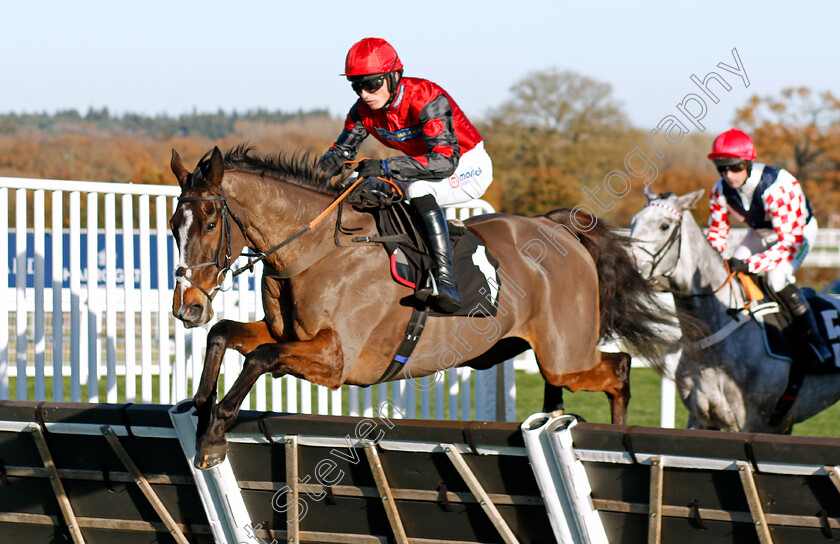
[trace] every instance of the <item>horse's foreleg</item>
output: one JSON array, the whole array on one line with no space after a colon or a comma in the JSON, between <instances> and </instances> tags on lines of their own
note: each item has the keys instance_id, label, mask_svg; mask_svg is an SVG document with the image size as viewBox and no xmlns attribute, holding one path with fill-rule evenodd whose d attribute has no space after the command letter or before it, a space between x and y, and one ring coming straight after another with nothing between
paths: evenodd
<instances>
[{"instance_id":1,"label":"horse's foreleg","mask_svg":"<svg viewBox=\"0 0 840 544\"><path fill-rule=\"evenodd\" d=\"M241 353L246 354L252 351L261 344L277 342L270 333L264 321L244 323L228 320L222 320L215 324L210 330L208 334L204 365L199 385L193 398L195 406L199 409L211 398L217 389L217 382L224 355L227 349L235 349Z\"/></svg>"},{"instance_id":2,"label":"horse's foreleg","mask_svg":"<svg viewBox=\"0 0 840 544\"><path fill-rule=\"evenodd\" d=\"M234 384L222 400L207 411L209 417L207 423L197 437L196 452L194 464L198 469L209 469L223 461L226 455L227 444L225 437L225 432L235 419L237 415L242 402L261 375L270 370L270 363L257 352L266 350L255 350L245 358L242 370Z\"/></svg>"},{"instance_id":3,"label":"horse's foreleg","mask_svg":"<svg viewBox=\"0 0 840 544\"><path fill-rule=\"evenodd\" d=\"M343 354L338 336L333 330L320 331L312 340L284 343L263 343L250 352L245 359L242 371L232 387L225 396L211 411L209 423L205 431L199 438L194 463L197 468L208 469L224 460L226 453L225 431L234 423L243 401L261 375L270 372L276 377L290 374L316 384L336 388L342 384Z\"/></svg>"},{"instance_id":4,"label":"horse's foreleg","mask_svg":"<svg viewBox=\"0 0 840 544\"><path fill-rule=\"evenodd\" d=\"M626 424L626 415L630 397L630 356L625 353L611 353L601 352L600 357L600 362L589 370L558 375L552 379L552 385L563 385L573 392L582 391L601 391L607 394L611 407L611 419L613 424Z\"/></svg>"},{"instance_id":5,"label":"horse's foreleg","mask_svg":"<svg viewBox=\"0 0 840 544\"><path fill-rule=\"evenodd\" d=\"M200 440L210 426L213 408L217 397L217 382L222 362L225 352L228 348L236 349L244 354L264 343L277 341L270 335L266 323L262 321L258 322L244 323L227 320L222 320L213 326L208 334L204 365L199 385L193 398L194 404L198 418L196 433L196 439Z\"/></svg>"}]
</instances>

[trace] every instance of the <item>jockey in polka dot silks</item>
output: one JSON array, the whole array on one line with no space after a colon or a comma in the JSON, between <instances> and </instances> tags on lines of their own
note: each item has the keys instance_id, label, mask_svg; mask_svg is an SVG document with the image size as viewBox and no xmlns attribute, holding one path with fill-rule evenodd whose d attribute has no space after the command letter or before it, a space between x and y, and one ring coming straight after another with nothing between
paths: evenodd
<instances>
[{"instance_id":1,"label":"jockey in polka dot silks","mask_svg":"<svg viewBox=\"0 0 840 544\"><path fill-rule=\"evenodd\" d=\"M734 251L728 262L730 270L753 273L766 273L767 282L790 311L794 318L793 328L795 336L808 342L812 356L809 366L816 366L831 360L833 355L819 332L812 310L796 285L795 271L800 267L816 238L818 227L812 208L796 178L785 169L754 162L757 156L753 142L747 134L734 128L717 136L710 157L721 176L711 191L708 240L721 253L725 252L731 216L749 225L747 236Z\"/></svg>"}]
</instances>

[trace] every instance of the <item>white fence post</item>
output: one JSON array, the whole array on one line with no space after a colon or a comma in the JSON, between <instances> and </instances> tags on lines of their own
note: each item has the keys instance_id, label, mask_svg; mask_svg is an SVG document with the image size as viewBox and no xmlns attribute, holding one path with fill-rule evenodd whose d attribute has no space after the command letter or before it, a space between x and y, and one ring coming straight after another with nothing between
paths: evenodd
<instances>
[{"instance_id":1,"label":"white fence post","mask_svg":"<svg viewBox=\"0 0 840 544\"><path fill-rule=\"evenodd\" d=\"M118 398L117 391L116 359L117 351L117 323L116 261L116 195L108 192L105 196L105 265L106 303L105 313L106 373L106 399L108 403L116 403Z\"/></svg>"},{"instance_id":2,"label":"white fence post","mask_svg":"<svg viewBox=\"0 0 840 544\"><path fill-rule=\"evenodd\" d=\"M16 298L17 303L15 315L16 331L17 377L17 400L24 400L28 399L27 358L27 306L26 293L27 261L26 254L27 198L26 189L17 189L16 194L16 231L15 235L16 243L16 274L15 278Z\"/></svg>"},{"instance_id":3,"label":"white fence post","mask_svg":"<svg viewBox=\"0 0 840 544\"><path fill-rule=\"evenodd\" d=\"M170 402L170 375L169 344L170 332L168 320L168 313L163 311L167 304L168 296L167 283L167 276L171 270L168 266L167 235L168 216L167 211L167 197L162 195L156 197L156 250L157 254L158 302L156 310L158 321L158 350L159 382L158 387L160 403L164 404Z\"/></svg>"},{"instance_id":4,"label":"white fence post","mask_svg":"<svg viewBox=\"0 0 840 544\"><path fill-rule=\"evenodd\" d=\"M87 394L88 402L97 403L99 399L98 389L99 385L100 331L99 297L97 296L98 284L98 193L90 192L87 199L87 230L88 234L87 241L87 299L86 303L88 328L87 333L88 372L87 381L88 390Z\"/></svg>"},{"instance_id":5,"label":"white fence post","mask_svg":"<svg viewBox=\"0 0 840 544\"><path fill-rule=\"evenodd\" d=\"M45 352L46 345L45 332L44 288L45 284L44 272L45 266L45 194L43 189L33 191L33 228L34 299L33 326L34 359L35 367L35 401L46 401Z\"/></svg>"},{"instance_id":6,"label":"white fence post","mask_svg":"<svg viewBox=\"0 0 840 544\"><path fill-rule=\"evenodd\" d=\"M8 297L4 296L0 301L0 400L9 400L9 305L6 304ZM0 225L2 229L0 237L0 286L5 292L9 283L9 271L6 265L9 256L8 237L5 231L9 223L8 209L9 211L8 191L4 186L0 191Z\"/></svg>"},{"instance_id":7,"label":"white fence post","mask_svg":"<svg viewBox=\"0 0 840 544\"><path fill-rule=\"evenodd\" d=\"M81 284L81 196L79 191L72 191L69 197L69 244L70 248L69 259L69 274L70 278L69 285L71 301L70 307L71 381L71 402L81 402L81 360L82 346L81 342L82 334L81 318L82 314L81 299L82 295Z\"/></svg>"},{"instance_id":8,"label":"white fence post","mask_svg":"<svg viewBox=\"0 0 840 544\"><path fill-rule=\"evenodd\" d=\"M151 318L152 308L151 271L151 264L149 259L141 258L140 264L140 289L141 311L140 321L141 349L141 403L151 403L153 398L152 365L152 322ZM140 256L150 255L151 249L151 228L150 195L140 195L138 205L139 209L138 220L140 236L139 240Z\"/></svg>"},{"instance_id":9,"label":"white fence post","mask_svg":"<svg viewBox=\"0 0 840 544\"><path fill-rule=\"evenodd\" d=\"M122 198L122 223L124 278L123 286L124 294L123 299L124 309L125 337L124 341L125 387L125 402L136 402L136 339L134 323L136 314L135 301L135 281L134 272L135 268L134 255L134 232L133 195L125 194Z\"/></svg>"},{"instance_id":10,"label":"white fence post","mask_svg":"<svg viewBox=\"0 0 840 544\"><path fill-rule=\"evenodd\" d=\"M63 344L63 329L64 325L62 300L63 292L63 267L52 266L51 288L53 293L51 310L52 326L53 395L53 401L59 402L64 400ZM53 263L63 262L63 191L52 191L52 203L51 231L52 241L51 254Z\"/></svg>"}]
</instances>

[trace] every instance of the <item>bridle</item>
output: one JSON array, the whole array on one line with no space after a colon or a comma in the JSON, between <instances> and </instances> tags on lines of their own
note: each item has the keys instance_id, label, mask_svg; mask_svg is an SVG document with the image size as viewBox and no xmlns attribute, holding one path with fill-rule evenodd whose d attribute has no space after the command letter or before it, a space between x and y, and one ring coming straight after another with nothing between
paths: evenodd
<instances>
[{"instance_id":1,"label":"bridle","mask_svg":"<svg viewBox=\"0 0 840 544\"><path fill-rule=\"evenodd\" d=\"M665 203L658 200L649 201L645 207L650 206L658 207L666 210L675 215L678 219L678 224L664 244L655 252L651 252L640 245L636 246L641 251L651 257L651 275L652 273L669 252L674 244L678 242L677 253L673 267L668 271L662 274L657 275L656 277L670 278L676 268L681 256L682 242L681 229L682 231L682 213L675 208ZM685 292L663 286L662 289L675 295L690 297L698 297L711 296L722 290L731 280L736 273L730 271L728 263L724 261L727 271L727 278L720 287L703 293Z\"/></svg>"},{"instance_id":2,"label":"bridle","mask_svg":"<svg viewBox=\"0 0 840 544\"><path fill-rule=\"evenodd\" d=\"M215 261L209 261L190 266L179 264L174 273L176 281L183 279L201 291L208 299L212 300L216 292L222 290L225 277L230 270L233 261L231 251L231 236L230 217L234 220L244 235L245 227L241 220L232 212L227 204L227 200L223 190L220 194L214 195L178 197L179 203L186 202L212 201L221 203L220 220L223 235L223 239L218 248ZM191 271L213 265L219 268L214 285L209 292L191 278ZM233 277L239 274L242 269L233 272Z\"/></svg>"},{"instance_id":3,"label":"bridle","mask_svg":"<svg viewBox=\"0 0 840 544\"><path fill-rule=\"evenodd\" d=\"M221 203L221 227L223 231L223 238L217 251L216 261L210 261L190 266L179 264L174 273L176 280L183 279L198 289L211 301L217 292L228 290L223 287L227 273L231 272L231 287L234 278L247 271L253 271L256 264L267 260L269 256L313 229L321 221L365 178L359 178L348 187L320 214L306 226L267 251L258 253L247 253L239 255L248 258L248 264L230 272L233 261L231 251L231 228L230 221L231 217L245 237L246 227L243 221L229 208L224 190L220 187L221 193L214 195L179 197L179 203L184 202L212 201ZM273 275L282 278L291 277L301 272L325 255L331 247L324 251L310 251L308 255L301 258L296 262L279 270L273 271ZM214 285L208 292L190 277L192 270L213 265L220 267Z\"/></svg>"},{"instance_id":4,"label":"bridle","mask_svg":"<svg viewBox=\"0 0 840 544\"><path fill-rule=\"evenodd\" d=\"M656 200L649 202L646 206L652 206L661 208L666 210L677 216L678 220L677 228L673 229L669 237L663 245L655 252L651 252L640 245L636 245L639 250L651 257L651 275L669 252L674 244L678 242L677 255L674 261L673 267L668 271L658 276L669 278L675 270L681 254L682 245L681 241L682 213L673 207Z\"/></svg>"}]
</instances>

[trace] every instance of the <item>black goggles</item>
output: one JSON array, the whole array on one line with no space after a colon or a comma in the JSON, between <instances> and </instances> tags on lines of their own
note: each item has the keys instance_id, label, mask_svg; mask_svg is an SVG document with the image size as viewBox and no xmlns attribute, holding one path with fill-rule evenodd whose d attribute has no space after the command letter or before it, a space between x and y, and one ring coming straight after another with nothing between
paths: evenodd
<instances>
[{"instance_id":1,"label":"black goggles","mask_svg":"<svg viewBox=\"0 0 840 544\"><path fill-rule=\"evenodd\" d=\"M357 81L351 83L351 87L356 94L360 94L364 91L370 94L377 92L383 85L385 81L385 75L381 75L373 78Z\"/></svg>"},{"instance_id":2,"label":"black goggles","mask_svg":"<svg viewBox=\"0 0 840 544\"><path fill-rule=\"evenodd\" d=\"M716 167L718 171L721 175L728 171L735 173L741 172L747 167L745 162L735 164L731 165L719 165Z\"/></svg>"}]
</instances>

